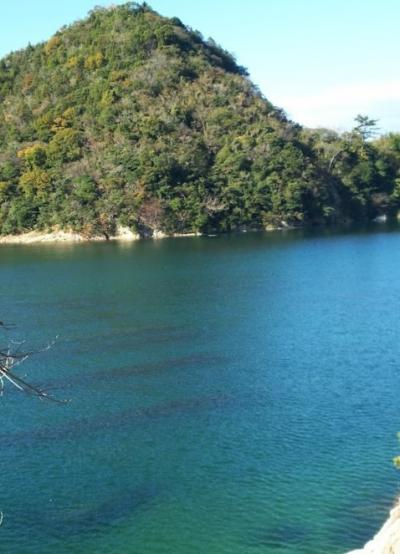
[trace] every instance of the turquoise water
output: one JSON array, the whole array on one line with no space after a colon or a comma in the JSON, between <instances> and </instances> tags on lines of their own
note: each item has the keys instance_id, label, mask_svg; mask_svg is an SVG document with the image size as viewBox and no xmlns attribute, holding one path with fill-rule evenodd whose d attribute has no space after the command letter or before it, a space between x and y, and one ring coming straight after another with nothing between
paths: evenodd
<instances>
[{"instance_id":1,"label":"turquoise water","mask_svg":"<svg viewBox=\"0 0 400 554\"><path fill-rule=\"evenodd\" d=\"M302 232L148 241L131 244L87 244L72 246L1 246L0 251L1 319L18 324L3 340L27 338L29 347L36 348L60 335L52 349L30 359L18 372L58 397L71 399L67 406L41 402L8 387L1 400L0 508L5 515L0 531L2 553L243 554L339 554L364 543L379 528L399 491L399 478L390 461L397 454L396 433L400 428L399 390L400 232L380 227L375 231L307 233Z\"/></svg>"}]
</instances>

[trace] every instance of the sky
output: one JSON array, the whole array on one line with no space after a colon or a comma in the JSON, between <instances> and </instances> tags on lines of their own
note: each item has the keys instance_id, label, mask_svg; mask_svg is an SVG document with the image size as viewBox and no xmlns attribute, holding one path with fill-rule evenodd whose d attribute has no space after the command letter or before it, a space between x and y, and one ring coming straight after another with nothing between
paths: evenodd
<instances>
[{"instance_id":1,"label":"sky","mask_svg":"<svg viewBox=\"0 0 400 554\"><path fill-rule=\"evenodd\" d=\"M185 24L202 32L205 38L211 37L226 49L234 54L239 64L248 68L251 78L270 101L284 109L290 118L308 127L326 127L348 131L353 125L354 117L360 113L378 119L381 132L400 131L400 42L398 29L400 21L400 0L149 0L149 4L162 15L179 17ZM0 57L9 52L47 39L62 26L84 17L96 5L108 6L112 2L101 0L70 0L63 2L52 0L0 0L1 27L0 42ZM114 0L113 4L121 4L125 1Z\"/></svg>"}]
</instances>

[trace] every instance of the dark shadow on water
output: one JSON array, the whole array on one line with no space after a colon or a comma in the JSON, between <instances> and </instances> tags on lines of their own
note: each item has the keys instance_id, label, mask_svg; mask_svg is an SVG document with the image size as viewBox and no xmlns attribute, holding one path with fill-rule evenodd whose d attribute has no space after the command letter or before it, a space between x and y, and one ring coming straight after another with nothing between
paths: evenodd
<instances>
[{"instance_id":1,"label":"dark shadow on water","mask_svg":"<svg viewBox=\"0 0 400 554\"><path fill-rule=\"evenodd\" d=\"M331 238L351 236L358 236L360 237L378 233L400 233L400 224L396 221L389 221L384 223L371 222L361 223L354 223L346 225L313 227L307 227L300 229L291 230L287 231L286 239L292 238L295 239L308 239Z\"/></svg>"},{"instance_id":2,"label":"dark shadow on water","mask_svg":"<svg viewBox=\"0 0 400 554\"><path fill-rule=\"evenodd\" d=\"M119 523L147 507L157 495L155 487L142 486L129 491L121 492L114 494L94 507L86 510L82 509L75 510L65 518L56 519L48 522L52 532L56 532L58 535L69 536L72 534L78 534L96 532L105 527L114 526Z\"/></svg>"},{"instance_id":3,"label":"dark shadow on water","mask_svg":"<svg viewBox=\"0 0 400 554\"><path fill-rule=\"evenodd\" d=\"M254 532L251 538L245 542L247 546L260 548L264 551L265 548L286 548L289 546L293 547L293 546L305 544L311 538L311 532L304 528L304 524L299 524L288 522L269 528Z\"/></svg>"},{"instance_id":4,"label":"dark shadow on water","mask_svg":"<svg viewBox=\"0 0 400 554\"><path fill-rule=\"evenodd\" d=\"M138 374L143 374L158 373L176 369L186 368L192 368L195 366L207 366L219 364L227 362L228 357L200 353L197 354L179 357L163 361L151 363L139 364L135 366L131 366L116 368L109 370L101 370L95 373L95 378L106 379L111 378L123 378Z\"/></svg>"},{"instance_id":5,"label":"dark shadow on water","mask_svg":"<svg viewBox=\"0 0 400 554\"><path fill-rule=\"evenodd\" d=\"M17 444L25 446L33 446L44 441L75 440L100 433L105 433L116 429L120 430L125 427L141 425L170 417L190 415L199 412L222 409L235 404L235 397L224 394L211 396L173 401L148 407L128 409L117 413L97 417L72 420L63 425L35 430L12 433L0 434L0 443L2 448L13 447Z\"/></svg>"},{"instance_id":6,"label":"dark shadow on water","mask_svg":"<svg viewBox=\"0 0 400 554\"><path fill-rule=\"evenodd\" d=\"M42 384L43 389L49 392L57 393L59 395L65 395L65 390L76 389L78 386L87 385L93 386L100 382L103 383L113 379L126 379L136 375L147 375L163 373L179 369L191 369L194 367L206 367L218 365L228 362L229 358L224 356L205 353L197 353L195 354L171 358L153 362L144 362L139 364L117 367L103 368L85 373L81 370L79 373L52 380L48 380Z\"/></svg>"},{"instance_id":7,"label":"dark shadow on water","mask_svg":"<svg viewBox=\"0 0 400 554\"><path fill-rule=\"evenodd\" d=\"M143 511L149 508L159 493L156 484L145 484L126 490L115 491L106 498L97 498L97 491L93 491L93 500L92 505L71 506L65 505L59 508L49 506L42 512L37 510L33 511L28 510L14 519L14 525L19 520L18 526L24 524L24 530L28 529L33 533L38 533L42 535L51 535L58 539L70 540L86 534L98 534L122 524L128 519L138 515Z\"/></svg>"},{"instance_id":8,"label":"dark shadow on water","mask_svg":"<svg viewBox=\"0 0 400 554\"><path fill-rule=\"evenodd\" d=\"M180 327L168 326L163 327L148 328L133 330L121 330L117 333L112 333L107 329L94 335L87 336L83 345L74 348L74 355L80 355L90 353L109 352L110 348L116 349L119 348L131 348L138 343L141 346L146 345L159 344L172 342L176 343L193 339L196 335L194 331Z\"/></svg>"}]
</instances>

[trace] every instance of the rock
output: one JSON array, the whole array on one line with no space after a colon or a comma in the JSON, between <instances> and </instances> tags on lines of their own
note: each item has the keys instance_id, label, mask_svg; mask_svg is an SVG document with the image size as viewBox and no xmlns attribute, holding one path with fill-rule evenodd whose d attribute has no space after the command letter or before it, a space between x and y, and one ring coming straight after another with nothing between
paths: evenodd
<instances>
[{"instance_id":1,"label":"rock","mask_svg":"<svg viewBox=\"0 0 400 554\"><path fill-rule=\"evenodd\" d=\"M373 219L373 222L380 223L385 223L387 220L387 215L385 214L383 214L378 216Z\"/></svg>"},{"instance_id":2,"label":"rock","mask_svg":"<svg viewBox=\"0 0 400 554\"><path fill-rule=\"evenodd\" d=\"M116 230L116 235L111 237L112 240L120 240L127 241L136 240L140 239L140 235L138 233L134 233L129 227L125 226L118 226Z\"/></svg>"},{"instance_id":3,"label":"rock","mask_svg":"<svg viewBox=\"0 0 400 554\"><path fill-rule=\"evenodd\" d=\"M400 554L400 502L391 511L388 519L373 539L366 544L364 548L351 551L347 554Z\"/></svg>"}]
</instances>

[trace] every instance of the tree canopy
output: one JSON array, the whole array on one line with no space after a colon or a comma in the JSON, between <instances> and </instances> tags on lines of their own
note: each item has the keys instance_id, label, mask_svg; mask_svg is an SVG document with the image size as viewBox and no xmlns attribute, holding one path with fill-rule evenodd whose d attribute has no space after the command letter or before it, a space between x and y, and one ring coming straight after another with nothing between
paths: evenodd
<instances>
[{"instance_id":1,"label":"tree canopy","mask_svg":"<svg viewBox=\"0 0 400 554\"><path fill-rule=\"evenodd\" d=\"M128 3L119 7L93 9L86 19L63 28L46 42L12 53L0 60L0 235L58 227L92 235L110 236L120 224L147 235L158 229L168 233L226 231L243 227L279 226L282 221L294 224L312 224L370 218L383 213L396 213L400 199L400 137L394 134L373 141L375 121L366 116L358 116L353 132L340 135L332 131L302 129L263 96L231 54L174 18L161 17L146 4Z\"/></svg>"}]
</instances>

